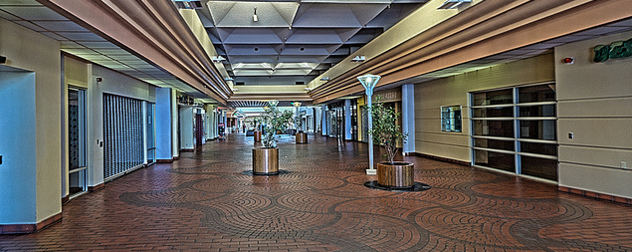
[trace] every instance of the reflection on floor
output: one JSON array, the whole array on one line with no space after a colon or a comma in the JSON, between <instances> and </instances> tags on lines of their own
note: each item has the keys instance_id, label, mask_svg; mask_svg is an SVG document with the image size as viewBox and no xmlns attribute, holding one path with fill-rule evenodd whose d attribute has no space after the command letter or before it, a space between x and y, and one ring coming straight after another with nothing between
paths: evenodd
<instances>
[{"instance_id":1,"label":"reflection on floor","mask_svg":"<svg viewBox=\"0 0 632 252\"><path fill-rule=\"evenodd\" d=\"M366 145L310 135L309 144L294 145L292 136L283 136L280 142L280 168L291 172L278 176L251 176L242 172L251 169L252 136L230 135L226 141L207 142L202 151L182 154L181 159L171 164L157 164L125 176L107 184L104 189L78 197L63 206L63 221L36 234L0 236L0 250L27 250L67 251L72 250L227 251L257 250L272 251L569 251L632 251L632 212L629 206L558 192L556 186L442 162L415 157L404 157L416 165L416 181L432 185L432 189L421 192L399 192L368 189L362 184L375 178L364 174L367 164Z\"/></svg>"}]
</instances>

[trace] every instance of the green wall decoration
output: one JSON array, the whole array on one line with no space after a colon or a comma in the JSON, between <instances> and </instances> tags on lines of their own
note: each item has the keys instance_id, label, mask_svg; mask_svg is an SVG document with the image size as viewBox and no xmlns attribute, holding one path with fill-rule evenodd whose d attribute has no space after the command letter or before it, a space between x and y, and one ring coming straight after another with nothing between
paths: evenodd
<instances>
[{"instance_id":1,"label":"green wall decoration","mask_svg":"<svg viewBox=\"0 0 632 252\"><path fill-rule=\"evenodd\" d=\"M615 59L631 57L632 55L632 39L625 41L620 41L614 42L609 45L599 45L595 46L593 50L594 52L594 56L593 61L597 63L606 61L609 59Z\"/></svg>"}]
</instances>

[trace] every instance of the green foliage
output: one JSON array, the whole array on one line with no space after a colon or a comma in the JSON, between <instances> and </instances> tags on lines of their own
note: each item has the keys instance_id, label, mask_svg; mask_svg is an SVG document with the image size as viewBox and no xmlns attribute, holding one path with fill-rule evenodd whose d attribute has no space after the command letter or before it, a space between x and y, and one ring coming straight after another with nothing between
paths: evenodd
<instances>
[{"instance_id":1,"label":"green foliage","mask_svg":"<svg viewBox=\"0 0 632 252\"><path fill-rule=\"evenodd\" d=\"M258 117L255 117L253 120L253 122L255 130L260 130L257 128L259 127L257 126L262 124L262 118Z\"/></svg>"},{"instance_id":2,"label":"green foliage","mask_svg":"<svg viewBox=\"0 0 632 252\"><path fill-rule=\"evenodd\" d=\"M294 118L294 124L297 130L297 132L302 132L302 120L300 116L300 114L297 114Z\"/></svg>"},{"instance_id":3,"label":"green foliage","mask_svg":"<svg viewBox=\"0 0 632 252\"><path fill-rule=\"evenodd\" d=\"M381 97L378 96L372 106L368 108L373 120L372 129L369 133L373 136L374 143L384 146L387 152L388 161L392 163L395 156L398 150L397 143L401 141L401 142L405 143L407 139L407 133L402 133L399 126L396 122L399 115L393 108L384 106L381 102Z\"/></svg>"},{"instance_id":4,"label":"green foliage","mask_svg":"<svg viewBox=\"0 0 632 252\"><path fill-rule=\"evenodd\" d=\"M266 109L264 113L262 114L261 121L264 125L264 133L262 139L263 144L267 148L274 148L277 146L276 133L278 131L282 131L286 129L288 125L289 121L293 114L291 111L287 111L282 112L276 107L271 107Z\"/></svg>"}]
</instances>

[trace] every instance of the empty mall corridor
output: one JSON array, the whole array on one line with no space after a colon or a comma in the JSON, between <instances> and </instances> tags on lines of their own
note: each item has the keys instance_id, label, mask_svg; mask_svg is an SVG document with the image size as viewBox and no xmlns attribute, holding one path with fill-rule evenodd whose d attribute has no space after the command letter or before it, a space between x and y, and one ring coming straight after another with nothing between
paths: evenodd
<instances>
[{"instance_id":1,"label":"empty mall corridor","mask_svg":"<svg viewBox=\"0 0 632 252\"><path fill-rule=\"evenodd\" d=\"M308 251L632 251L632 212L628 205L558 191L558 186L460 165L412 156L403 157L407 161L415 163L415 181L432 185L431 189L419 192L385 191L367 188L362 184L376 178L365 174L367 163L366 144L310 135L308 144L295 144L293 136L280 136L280 170L287 172L277 176L254 176L250 174L253 139L242 134L232 134L226 140L206 142L201 151L183 153L179 159L169 164L156 164L136 171L106 184L102 189L78 197L63 205L63 219L58 223L36 233L0 236L0 251Z\"/></svg>"}]
</instances>

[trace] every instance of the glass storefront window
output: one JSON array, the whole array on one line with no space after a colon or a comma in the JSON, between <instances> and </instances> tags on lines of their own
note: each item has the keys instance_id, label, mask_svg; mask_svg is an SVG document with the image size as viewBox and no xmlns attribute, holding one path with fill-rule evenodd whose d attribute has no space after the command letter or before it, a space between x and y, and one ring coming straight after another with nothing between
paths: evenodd
<instances>
[{"instance_id":1,"label":"glass storefront window","mask_svg":"<svg viewBox=\"0 0 632 252\"><path fill-rule=\"evenodd\" d=\"M518 88L518 92L519 98L518 103L544 102L551 101L556 101L555 84L548 84L546 85L542 85Z\"/></svg>"},{"instance_id":2,"label":"glass storefront window","mask_svg":"<svg viewBox=\"0 0 632 252\"><path fill-rule=\"evenodd\" d=\"M512 92L511 88L506 90L501 90L482 93L477 93L473 94L473 100L472 105L475 106L499 105L502 104L513 104Z\"/></svg>"},{"instance_id":3,"label":"glass storefront window","mask_svg":"<svg viewBox=\"0 0 632 252\"><path fill-rule=\"evenodd\" d=\"M472 110L473 112L472 114L474 118L491 117L512 117L514 116L513 107L499 107L495 108L476 108Z\"/></svg>"},{"instance_id":4,"label":"glass storefront window","mask_svg":"<svg viewBox=\"0 0 632 252\"><path fill-rule=\"evenodd\" d=\"M475 164L511 172L515 172L515 158L513 154L509 154L490 151L482 150L474 150L475 158Z\"/></svg>"},{"instance_id":5,"label":"glass storefront window","mask_svg":"<svg viewBox=\"0 0 632 252\"><path fill-rule=\"evenodd\" d=\"M556 117L556 105L552 104L553 105L549 105L527 106L520 106L519 109L519 117Z\"/></svg>"},{"instance_id":6,"label":"glass storefront window","mask_svg":"<svg viewBox=\"0 0 632 252\"><path fill-rule=\"evenodd\" d=\"M546 84L475 93L471 93L472 135L472 146L475 165L483 166L557 181L557 129L555 84Z\"/></svg>"},{"instance_id":7,"label":"glass storefront window","mask_svg":"<svg viewBox=\"0 0 632 252\"><path fill-rule=\"evenodd\" d=\"M527 175L556 181L558 177L557 174L557 169L558 161L553 159L548 159L532 157L521 155L521 173Z\"/></svg>"},{"instance_id":8,"label":"glass storefront window","mask_svg":"<svg viewBox=\"0 0 632 252\"><path fill-rule=\"evenodd\" d=\"M493 149L498 149L505 150L514 151L514 141L496 140L492 139L476 138L474 140L474 146L477 147Z\"/></svg>"},{"instance_id":9,"label":"glass storefront window","mask_svg":"<svg viewBox=\"0 0 632 252\"><path fill-rule=\"evenodd\" d=\"M547 140L556 140L556 120L519 120L520 130L520 138L534 139Z\"/></svg>"},{"instance_id":10,"label":"glass storefront window","mask_svg":"<svg viewBox=\"0 0 632 252\"><path fill-rule=\"evenodd\" d=\"M480 136L508 137L513 138L514 136L514 124L513 120L472 120L473 128L473 135Z\"/></svg>"},{"instance_id":11,"label":"glass storefront window","mask_svg":"<svg viewBox=\"0 0 632 252\"><path fill-rule=\"evenodd\" d=\"M557 144L534 143L533 143L520 141L520 151L523 152L538 154L554 156L557 156L558 151L557 150L558 147Z\"/></svg>"}]
</instances>

